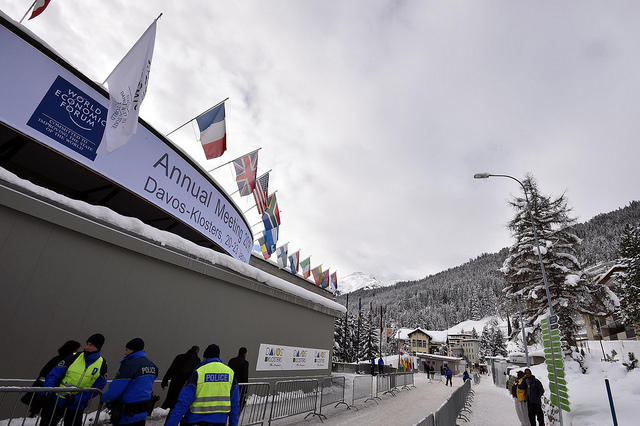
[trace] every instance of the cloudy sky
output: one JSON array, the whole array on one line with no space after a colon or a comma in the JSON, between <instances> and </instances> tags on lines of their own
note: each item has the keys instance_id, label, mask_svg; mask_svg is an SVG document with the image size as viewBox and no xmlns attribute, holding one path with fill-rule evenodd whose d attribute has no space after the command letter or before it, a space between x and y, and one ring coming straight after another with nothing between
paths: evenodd
<instances>
[{"instance_id":1,"label":"cloudy sky","mask_svg":"<svg viewBox=\"0 0 640 426\"><path fill-rule=\"evenodd\" d=\"M544 193L555 195L565 192L577 218L585 220L640 198L638 171L640 122L638 118L640 81L640 2L386 1L121 1L54 0L41 16L25 24L89 77L101 83L124 54L160 12L150 83L140 116L165 134L227 96L228 151L222 158L206 161L191 125L172 135L170 139L210 169L260 146L259 172L272 169L270 189L276 190L282 214L281 241L311 257L313 267L320 263L343 275L362 270L384 279L415 279L464 262L484 252L495 251L512 243L505 225L513 213L505 202L519 187L509 180L473 180L474 172L488 171L521 177L531 171ZM0 0L0 10L19 21L30 1ZM229 192L235 190L231 166L212 173ZM245 210L253 204L253 197L234 198ZM255 209L246 214L250 225L260 221Z\"/></svg>"}]
</instances>

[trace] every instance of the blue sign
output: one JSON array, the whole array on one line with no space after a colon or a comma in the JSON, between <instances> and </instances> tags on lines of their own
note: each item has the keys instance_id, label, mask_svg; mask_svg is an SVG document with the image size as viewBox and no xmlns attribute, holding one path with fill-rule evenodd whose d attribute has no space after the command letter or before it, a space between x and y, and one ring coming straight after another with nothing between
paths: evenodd
<instances>
[{"instance_id":1,"label":"blue sign","mask_svg":"<svg viewBox=\"0 0 640 426\"><path fill-rule=\"evenodd\" d=\"M92 161L96 159L96 151L102 139L106 123L107 109L92 98L63 78L58 76L28 121L27 125L73 150Z\"/></svg>"},{"instance_id":2,"label":"blue sign","mask_svg":"<svg viewBox=\"0 0 640 426\"><path fill-rule=\"evenodd\" d=\"M229 382L229 374L225 373L206 373L204 377L204 382Z\"/></svg>"}]
</instances>

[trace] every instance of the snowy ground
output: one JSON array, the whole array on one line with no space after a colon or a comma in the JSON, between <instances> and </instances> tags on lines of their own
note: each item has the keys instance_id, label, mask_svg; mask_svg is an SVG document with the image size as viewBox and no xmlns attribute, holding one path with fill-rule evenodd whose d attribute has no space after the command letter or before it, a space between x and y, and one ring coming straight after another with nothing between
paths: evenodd
<instances>
[{"instance_id":1,"label":"snowy ground","mask_svg":"<svg viewBox=\"0 0 640 426\"><path fill-rule=\"evenodd\" d=\"M493 426L515 426L519 424L515 411L514 401L505 388L500 388L494 385L490 376L482 375L480 385L473 386L472 390L475 392L469 424L476 426L492 425Z\"/></svg>"},{"instance_id":2,"label":"snowy ground","mask_svg":"<svg viewBox=\"0 0 640 426\"><path fill-rule=\"evenodd\" d=\"M355 426L368 425L414 425L427 415L437 409L462 382L460 378L454 378L454 387L445 387L443 383L438 381L428 382L425 374L418 373L414 375L416 388L412 390L404 390L399 392L396 397L386 396L377 404L373 400L364 404L358 400L357 411L353 409L347 410L344 406L336 408L332 406L324 407L322 411L328 418L322 423L315 417L304 420L304 415L295 416L287 419L277 420L276 425L305 425L309 424L340 425L351 425ZM349 383L354 375L344 375L347 379L347 394L350 400L350 388Z\"/></svg>"}]
</instances>

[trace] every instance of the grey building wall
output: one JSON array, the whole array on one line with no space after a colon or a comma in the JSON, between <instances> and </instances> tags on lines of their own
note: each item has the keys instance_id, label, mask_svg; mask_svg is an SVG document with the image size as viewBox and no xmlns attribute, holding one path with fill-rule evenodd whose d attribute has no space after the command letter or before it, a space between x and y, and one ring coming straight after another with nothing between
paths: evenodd
<instances>
[{"instance_id":1,"label":"grey building wall","mask_svg":"<svg viewBox=\"0 0 640 426\"><path fill-rule=\"evenodd\" d=\"M91 333L100 332L107 336L103 354L109 363L110 377L115 374L127 340L139 336L145 340L148 355L164 373L175 355L196 344L202 348L215 341L221 348L223 361L235 356L240 345L249 348L250 378L326 375L330 370L255 372L259 343L327 349L333 348L334 316L342 314L324 306L278 290L229 270L189 257L75 214L0 184L0 370L0 378L32 378L65 340L74 339L83 342Z\"/></svg>"}]
</instances>

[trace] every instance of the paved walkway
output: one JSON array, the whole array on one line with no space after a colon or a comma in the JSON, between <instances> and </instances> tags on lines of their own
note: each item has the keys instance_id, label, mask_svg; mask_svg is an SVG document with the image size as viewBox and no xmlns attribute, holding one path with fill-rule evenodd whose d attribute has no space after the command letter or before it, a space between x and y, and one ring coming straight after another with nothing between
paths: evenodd
<instances>
[{"instance_id":1,"label":"paved walkway","mask_svg":"<svg viewBox=\"0 0 640 426\"><path fill-rule=\"evenodd\" d=\"M491 376L482 376L480 384L472 388L475 393L470 420L469 425L480 426L518 426L520 423L517 417L513 399L505 388L495 386L492 382Z\"/></svg>"},{"instance_id":2,"label":"paved walkway","mask_svg":"<svg viewBox=\"0 0 640 426\"><path fill-rule=\"evenodd\" d=\"M456 387L462 384L461 378L454 378L454 387L445 387L442 382L435 381L431 383L426 379L426 374L416 373L415 378L416 389L400 391L396 397L385 395L382 400L377 404L371 400L364 405L360 400L357 404L358 411L352 409L348 410L343 406L336 408L332 406L323 407L323 413L328 417L322 424L316 416L305 420L303 415L275 421L274 425L351 425L355 426L368 425L379 425L410 426L415 424L430 413L436 410L446 400ZM351 390L350 382L353 376L347 376L347 400L350 400Z\"/></svg>"}]
</instances>

